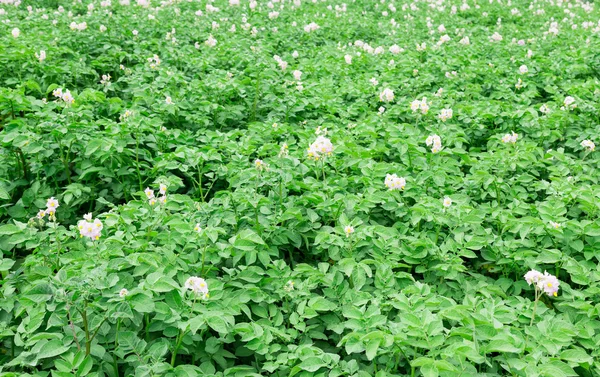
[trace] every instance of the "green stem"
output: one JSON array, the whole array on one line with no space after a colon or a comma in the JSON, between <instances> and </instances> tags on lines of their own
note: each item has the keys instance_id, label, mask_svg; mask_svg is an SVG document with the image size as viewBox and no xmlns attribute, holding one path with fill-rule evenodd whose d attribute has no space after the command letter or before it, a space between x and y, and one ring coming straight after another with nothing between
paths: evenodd
<instances>
[{"instance_id":1,"label":"green stem","mask_svg":"<svg viewBox=\"0 0 600 377\"><path fill-rule=\"evenodd\" d=\"M532 316L530 323L530 326L534 325L533 324L536 312L538 300L539 300L538 288L539 287L535 286L535 299L533 311Z\"/></svg>"},{"instance_id":2,"label":"green stem","mask_svg":"<svg viewBox=\"0 0 600 377\"><path fill-rule=\"evenodd\" d=\"M201 201L204 202L204 197L202 185L202 174L201 169L202 171L203 163L201 167L200 165L198 168L198 182L200 194Z\"/></svg>"},{"instance_id":3,"label":"green stem","mask_svg":"<svg viewBox=\"0 0 600 377\"><path fill-rule=\"evenodd\" d=\"M205 240L205 244L202 255L201 270L200 276L204 276L205 258L207 248L208 244Z\"/></svg>"},{"instance_id":4,"label":"green stem","mask_svg":"<svg viewBox=\"0 0 600 377\"><path fill-rule=\"evenodd\" d=\"M251 121L254 121L256 118L256 114L257 106L259 95L260 77L261 77L259 72L256 83L255 96L253 104L252 112Z\"/></svg>"},{"instance_id":5,"label":"green stem","mask_svg":"<svg viewBox=\"0 0 600 377\"><path fill-rule=\"evenodd\" d=\"M174 367L177 355L178 352L182 342L184 335L185 337L185 332L182 330L180 330L176 343L176 345L172 353L171 360L171 366Z\"/></svg>"},{"instance_id":6,"label":"green stem","mask_svg":"<svg viewBox=\"0 0 600 377\"><path fill-rule=\"evenodd\" d=\"M139 190L142 191L143 191L143 187L140 169L139 160L139 142L137 133L135 133L136 149L136 167L139 185Z\"/></svg>"},{"instance_id":7,"label":"green stem","mask_svg":"<svg viewBox=\"0 0 600 377\"><path fill-rule=\"evenodd\" d=\"M86 343L86 355L87 357L90 353L91 345L90 341L90 337L88 321L87 314L87 301L85 301L83 311L80 311L82 318L84 327Z\"/></svg>"}]
</instances>

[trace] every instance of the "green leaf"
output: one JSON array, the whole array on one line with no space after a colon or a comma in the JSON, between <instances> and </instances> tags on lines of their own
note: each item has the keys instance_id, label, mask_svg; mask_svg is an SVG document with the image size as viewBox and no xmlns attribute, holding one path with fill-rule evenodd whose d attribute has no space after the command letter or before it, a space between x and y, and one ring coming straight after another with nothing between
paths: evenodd
<instances>
[{"instance_id":1,"label":"green leaf","mask_svg":"<svg viewBox=\"0 0 600 377\"><path fill-rule=\"evenodd\" d=\"M316 311L330 311L334 310L337 306L337 305L330 301L322 297L316 297L309 300L308 305L308 306Z\"/></svg>"},{"instance_id":2,"label":"green leaf","mask_svg":"<svg viewBox=\"0 0 600 377\"><path fill-rule=\"evenodd\" d=\"M541 364L539 367L542 376L553 377L565 377L578 376L578 374L567 364L561 361L553 360L546 363Z\"/></svg>"},{"instance_id":3,"label":"green leaf","mask_svg":"<svg viewBox=\"0 0 600 377\"><path fill-rule=\"evenodd\" d=\"M87 356L79 366L76 375L79 377L85 376L89 373L93 366L93 361L91 356Z\"/></svg>"},{"instance_id":4,"label":"green leaf","mask_svg":"<svg viewBox=\"0 0 600 377\"><path fill-rule=\"evenodd\" d=\"M20 228L13 224L7 224L0 226L0 235L11 235L20 232L21 230Z\"/></svg>"},{"instance_id":5,"label":"green leaf","mask_svg":"<svg viewBox=\"0 0 600 377\"><path fill-rule=\"evenodd\" d=\"M206 322L210 328L211 327L214 330L220 333L227 334L229 331L229 325L224 319L219 316L211 316L207 318L206 317Z\"/></svg>"},{"instance_id":6,"label":"green leaf","mask_svg":"<svg viewBox=\"0 0 600 377\"><path fill-rule=\"evenodd\" d=\"M54 339L43 344L38 353L36 358L41 359L55 357L64 353L70 349L64 346L60 340Z\"/></svg>"},{"instance_id":7,"label":"green leaf","mask_svg":"<svg viewBox=\"0 0 600 377\"><path fill-rule=\"evenodd\" d=\"M315 372L321 368L326 366L326 362L325 364L322 359L318 357L312 356L302 361L299 365L300 368L309 372Z\"/></svg>"},{"instance_id":8,"label":"green leaf","mask_svg":"<svg viewBox=\"0 0 600 377\"><path fill-rule=\"evenodd\" d=\"M582 363L593 364L593 357L584 351L580 349L570 349L563 351L560 355L560 359L577 363Z\"/></svg>"},{"instance_id":9,"label":"green leaf","mask_svg":"<svg viewBox=\"0 0 600 377\"><path fill-rule=\"evenodd\" d=\"M376 355L378 350L381 343L382 339L371 339L366 343L365 348L367 358L370 362Z\"/></svg>"}]
</instances>

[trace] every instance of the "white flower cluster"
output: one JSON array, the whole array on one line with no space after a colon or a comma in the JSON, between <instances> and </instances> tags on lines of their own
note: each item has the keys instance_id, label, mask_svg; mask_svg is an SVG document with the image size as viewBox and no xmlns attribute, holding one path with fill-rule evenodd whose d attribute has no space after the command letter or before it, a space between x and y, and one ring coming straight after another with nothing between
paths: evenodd
<instances>
[{"instance_id":1,"label":"white flower cluster","mask_svg":"<svg viewBox=\"0 0 600 377\"><path fill-rule=\"evenodd\" d=\"M205 42L205 46L206 45L210 47L215 47L217 43L217 40L211 35L210 34L208 38Z\"/></svg>"},{"instance_id":2,"label":"white flower cluster","mask_svg":"<svg viewBox=\"0 0 600 377\"><path fill-rule=\"evenodd\" d=\"M494 34L490 37L490 41L494 42L494 41L498 42L503 40L503 38L498 32L494 32Z\"/></svg>"},{"instance_id":3,"label":"white flower cluster","mask_svg":"<svg viewBox=\"0 0 600 377\"><path fill-rule=\"evenodd\" d=\"M100 82L102 85L106 85L106 86L110 85L110 82L111 78L110 74L103 74Z\"/></svg>"},{"instance_id":4,"label":"white flower cluster","mask_svg":"<svg viewBox=\"0 0 600 377\"><path fill-rule=\"evenodd\" d=\"M581 146L589 151L594 151L595 149L595 143L590 140L583 140L580 144Z\"/></svg>"},{"instance_id":5,"label":"white flower cluster","mask_svg":"<svg viewBox=\"0 0 600 377\"><path fill-rule=\"evenodd\" d=\"M542 273L536 270L531 270L524 275L525 281L530 285L535 284L538 290L545 292L549 296L556 296L559 289L560 282L556 277L546 272Z\"/></svg>"},{"instance_id":6,"label":"white flower cluster","mask_svg":"<svg viewBox=\"0 0 600 377\"><path fill-rule=\"evenodd\" d=\"M38 53L36 51L35 56L39 61L40 63L44 61L46 58L46 52L43 50L41 50L38 55Z\"/></svg>"},{"instance_id":7,"label":"white flower cluster","mask_svg":"<svg viewBox=\"0 0 600 377\"><path fill-rule=\"evenodd\" d=\"M256 159L254 162L255 168L259 171L268 170L268 164L266 164L263 160L259 159Z\"/></svg>"},{"instance_id":8,"label":"white flower cluster","mask_svg":"<svg viewBox=\"0 0 600 377\"><path fill-rule=\"evenodd\" d=\"M209 291L208 286L206 282L203 278L193 276L187 279L184 285L185 288L191 290L195 294L203 299L208 299L209 295Z\"/></svg>"},{"instance_id":9,"label":"white flower cluster","mask_svg":"<svg viewBox=\"0 0 600 377\"><path fill-rule=\"evenodd\" d=\"M405 186L406 186L406 181L404 177L399 177L395 174L387 174L384 182L386 187L391 191L394 190L404 190Z\"/></svg>"},{"instance_id":10,"label":"white flower cluster","mask_svg":"<svg viewBox=\"0 0 600 377\"><path fill-rule=\"evenodd\" d=\"M153 69L157 69L159 65L160 67L161 62L160 58L156 54L152 57L147 59L147 60L150 64L150 68Z\"/></svg>"},{"instance_id":11,"label":"white flower cluster","mask_svg":"<svg viewBox=\"0 0 600 377\"><path fill-rule=\"evenodd\" d=\"M87 29L87 24L85 21L79 24L73 21L70 25L70 29L73 30L83 31L83 30Z\"/></svg>"},{"instance_id":12,"label":"white flower cluster","mask_svg":"<svg viewBox=\"0 0 600 377\"><path fill-rule=\"evenodd\" d=\"M92 213L87 213L89 214L84 215L84 219L79 221L77 225L80 232L80 237L88 237L91 241L97 240L100 238L103 227L102 222L98 219L92 220Z\"/></svg>"},{"instance_id":13,"label":"white flower cluster","mask_svg":"<svg viewBox=\"0 0 600 377\"><path fill-rule=\"evenodd\" d=\"M380 101L385 102L390 102L394 100L394 93L391 89L387 88L386 88L380 93L379 97Z\"/></svg>"},{"instance_id":14,"label":"white flower cluster","mask_svg":"<svg viewBox=\"0 0 600 377\"><path fill-rule=\"evenodd\" d=\"M429 110L429 106L427 103L427 98L423 97L422 101L417 99L410 103L410 107L413 112L420 110L422 114L427 114Z\"/></svg>"},{"instance_id":15,"label":"white flower cluster","mask_svg":"<svg viewBox=\"0 0 600 377\"><path fill-rule=\"evenodd\" d=\"M40 210L37 215L36 217L40 219L41 219L46 215L48 215L50 220L52 221L56 221L56 217L55 216L56 210L59 206L59 202L53 197L52 197L47 200L46 206L46 210Z\"/></svg>"},{"instance_id":16,"label":"white flower cluster","mask_svg":"<svg viewBox=\"0 0 600 377\"><path fill-rule=\"evenodd\" d=\"M308 155L310 159L318 160L323 157L331 156L334 148L332 142L327 137L323 136L318 136L316 140L309 146L308 151Z\"/></svg>"},{"instance_id":17,"label":"white flower cluster","mask_svg":"<svg viewBox=\"0 0 600 377\"><path fill-rule=\"evenodd\" d=\"M517 142L519 135L513 131L512 130L511 134L505 134L501 139L503 143L511 143L513 144Z\"/></svg>"},{"instance_id":18,"label":"white flower cluster","mask_svg":"<svg viewBox=\"0 0 600 377\"><path fill-rule=\"evenodd\" d=\"M320 26L314 22L311 22L311 23L305 26L304 27L304 31L308 33L315 31L321 28L320 27Z\"/></svg>"},{"instance_id":19,"label":"white flower cluster","mask_svg":"<svg viewBox=\"0 0 600 377\"><path fill-rule=\"evenodd\" d=\"M453 114L453 113L452 109L443 109L440 111L440 115L439 113L438 118L444 122L449 119L452 118Z\"/></svg>"},{"instance_id":20,"label":"white flower cluster","mask_svg":"<svg viewBox=\"0 0 600 377\"><path fill-rule=\"evenodd\" d=\"M290 280L284 285L283 289L287 292L290 292L294 290L294 282L291 280Z\"/></svg>"},{"instance_id":21,"label":"white flower cluster","mask_svg":"<svg viewBox=\"0 0 600 377\"><path fill-rule=\"evenodd\" d=\"M273 57L276 62L277 62L279 66L282 71L285 71L288 65L289 64L280 57L281 56L275 55Z\"/></svg>"},{"instance_id":22,"label":"white flower cluster","mask_svg":"<svg viewBox=\"0 0 600 377\"><path fill-rule=\"evenodd\" d=\"M63 91L62 88L58 88L53 91L53 95L58 98L63 100L67 105L71 105L75 102L74 98L70 92L71 91L67 90Z\"/></svg>"},{"instance_id":23,"label":"white flower cluster","mask_svg":"<svg viewBox=\"0 0 600 377\"><path fill-rule=\"evenodd\" d=\"M563 104L565 105L562 108L561 106L561 110L571 110L577 107L577 106L575 103L575 99L571 96L567 96L564 100Z\"/></svg>"},{"instance_id":24,"label":"white flower cluster","mask_svg":"<svg viewBox=\"0 0 600 377\"><path fill-rule=\"evenodd\" d=\"M449 208L452 204L452 200L451 198L446 196L443 200L443 205L445 208Z\"/></svg>"},{"instance_id":25,"label":"white flower cluster","mask_svg":"<svg viewBox=\"0 0 600 377\"><path fill-rule=\"evenodd\" d=\"M158 197L155 197L154 191L149 188L145 188L144 192L148 200L148 203L152 206L154 206L157 202L157 201L161 203L162 204L166 204L167 200L166 194L167 190L167 186L163 184L160 184L159 189L159 193L161 196L157 198Z\"/></svg>"},{"instance_id":26,"label":"white flower cluster","mask_svg":"<svg viewBox=\"0 0 600 377\"><path fill-rule=\"evenodd\" d=\"M441 151L442 150L442 146L441 139L438 135L435 134L428 137L427 136L426 142L425 140L427 146L431 147L432 149L431 148L432 153L437 153Z\"/></svg>"}]
</instances>

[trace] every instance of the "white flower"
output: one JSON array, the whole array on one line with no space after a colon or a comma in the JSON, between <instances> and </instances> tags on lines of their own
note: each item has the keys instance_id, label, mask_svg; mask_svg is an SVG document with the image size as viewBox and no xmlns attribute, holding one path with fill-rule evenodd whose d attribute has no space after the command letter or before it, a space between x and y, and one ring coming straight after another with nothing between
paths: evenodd
<instances>
[{"instance_id":1,"label":"white flower","mask_svg":"<svg viewBox=\"0 0 600 377\"><path fill-rule=\"evenodd\" d=\"M533 284L537 284L539 281L543 276L539 271L535 270L532 270L528 272L523 276L528 284L529 285Z\"/></svg>"},{"instance_id":2,"label":"white flower","mask_svg":"<svg viewBox=\"0 0 600 377\"><path fill-rule=\"evenodd\" d=\"M320 29L320 26L313 22L312 22L304 27L304 31L308 33Z\"/></svg>"},{"instance_id":3,"label":"white flower","mask_svg":"<svg viewBox=\"0 0 600 377\"><path fill-rule=\"evenodd\" d=\"M441 138L437 135L435 134L428 137L427 136L426 142L425 140L427 146L434 146L438 145L441 146Z\"/></svg>"},{"instance_id":4,"label":"white flower","mask_svg":"<svg viewBox=\"0 0 600 377\"><path fill-rule=\"evenodd\" d=\"M518 89L521 89L523 86L523 82L521 78L518 78L518 80L516 84L515 83L515 87Z\"/></svg>"},{"instance_id":5,"label":"white flower","mask_svg":"<svg viewBox=\"0 0 600 377\"><path fill-rule=\"evenodd\" d=\"M54 214L56 210L59 206L59 202L53 197L52 197L48 199L46 204L47 210L46 208L46 213L50 214Z\"/></svg>"},{"instance_id":6,"label":"white flower","mask_svg":"<svg viewBox=\"0 0 600 377\"><path fill-rule=\"evenodd\" d=\"M459 42L460 44L465 45L470 45L470 40L468 36L466 36L462 38Z\"/></svg>"},{"instance_id":7,"label":"white flower","mask_svg":"<svg viewBox=\"0 0 600 377\"><path fill-rule=\"evenodd\" d=\"M170 96L166 96L165 101L167 105L172 105L173 103L172 98Z\"/></svg>"},{"instance_id":8,"label":"white flower","mask_svg":"<svg viewBox=\"0 0 600 377\"><path fill-rule=\"evenodd\" d=\"M446 42L448 42L452 39L447 35L442 35L444 36L441 36L437 44L440 45L441 45Z\"/></svg>"},{"instance_id":9,"label":"white flower","mask_svg":"<svg viewBox=\"0 0 600 377\"><path fill-rule=\"evenodd\" d=\"M502 142L507 143L516 143L518 139L518 134L513 131L512 132L511 134L506 134L501 138Z\"/></svg>"},{"instance_id":10,"label":"white flower","mask_svg":"<svg viewBox=\"0 0 600 377\"><path fill-rule=\"evenodd\" d=\"M267 169L267 164L263 162L264 161L260 159L256 159L254 162L254 164L257 170L261 171Z\"/></svg>"},{"instance_id":11,"label":"white flower","mask_svg":"<svg viewBox=\"0 0 600 377\"><path fill-rule=\"evenodd\" d=\"M404 51L404 49L400 48L398 45L394 44L389 48L389 52L393 54L398 54Z\"/></svg>"},{"instance_id":12,"label":"white flower","mask_svg":"<svg viewBox=\"0 0 600 377\"><path fill-rule=\"evenodd\" d=\"M347 55L344 56L345 62L348 64L352 64L352 56L347 54Z\"/></svg>"},{"instance_id":13,"label":"white flower","mask_svg":"<svg viewBox=\"0 0 600 377\"><path fill-rule=\"evenodd\" d=\"M503 37L497 32L493 32L495 33L491 36L491 40L494 41L502 41L503 39Z\"/></svg>"},{"instance_id":14,"label":"white flower","mask_svg":"<svg viewBox=\"0 0 600 377\"><path fill-rule=\"evenodd\" d=\"M444 122L449 119L452 118L453 114L453 113L452 109L442 109L440 112L439 116L438 114L439 119L440 119Z\"/></svg>"},{"instance_id":15,"label":"white flower","mask_svg":"<svg viewBox=\"0 0 600 377\"><path fill-rule=\"evenodd\" d=\"M287 157L289 153L288 147L287 143L283 143L280 149L280 151L278 155L278 157Z\"/></svg>"},{"instance_id":16,"label":"white flower","mask_svg":"<svg viewBox=\"0 0 600 377\"><path fill-rule=\"evenodd\" d=\"M390 102L394 100L394 93L391 89L387 88L380 93L379 97L380 101L385 102Z\"/></svg>"},{"instance_id":17,"label":"white flower","mask_svg":"<svg viewBox=\"0 0 600 377\"><path fill-rule=\"evenodd\" d=\"M559 229L561 226L561 224L556 222L550 221L549 223L551 227L555 229Z\"/></svg>"},{"instance_id":18,"label":"white flower","mask_svg":"<svg viewBox=\"0 0 600 377\"><path fill-rule=\"evenodd\" d=\"M316 140L309 146L308 151L308 157L312 159L317 160L322 157L331 156L334 148L330 140L324 136L318 136Z\"/></svg>"},{"instance_id":19,"label":"white flower","mask_svg":"<svg viewBox=\"0 0 600 377\"><path fill-rule=\"evenodd\" d=\"M391 191L394 190L404 190L404 189L406 185L406 181L404 177L399 177L395 174L389 175L391 174L387 174L384 182L386 187Z\"/></svg>"},{"instance_id":20,"label":"white flower","mask_svg":"<svg viewBox=\"0 0 600 377\"><path fill-rule=\"evenodd\" d=\"M569 96L567 96L564 100L564 107L567 109L573 109L576 107L575 100L573 97Z\"/></svg>"},{"instance_id":21,"label":"white flower","mask_svg":"<svg viewBox=\"0 0 600 377\"><path fill-rule=\"evenodd\" d=\"M138 36L139 32L137 30L133 30L132 33L134 36Z\"/></svg>"},{"instance_id":22,"label":"white flower","mask_svg":"<svg viewBox=\"0 0 600 377\"><path fill-rule=\"evenodd\" d=\"M198 233L201 233L203 230L200 224L201 223L197 223L195 227L194 226L194 230Z\"/></svg>"},{"instance_id":23,"label":"white flower","mask_svg":"<svg viewBox=\"0 0 600 377\"><path fill-rule=\"evenodd\" d=\"M190 290L195 294L203 297L204 298L208 298L209 291L208 286L205 280L201 278L197 277L191 277L186 280L184 287Z\"/></svg>"},{"instance_id":24,"label":"white flower","mask_svg":"<svg viewBox=\"0 0 600 377\"><path fill-rule=\"evenodd\" d=\"M78 222L78 228L80 232L80 237L86 237L93 241L100 239L101 233L103 226L102 222L98 219L92 220L91 213L84 215L84 219Z\"/></svg>"},{"instance_id":25,"label":"white flower","mask_svg":"<svg viewBox=\"0 0 600 377\"><path fill-rule=\"evenodd\" d=\"M292 292L290 291L294 290L294 282L290 280L285 284L283 289L287 292Z\"/></svg>"},{"instance_id":26,"label":"white flower","mask_svg":"<svg viewBox=\"0 0 600 377\"><path fill-rule=\"evenodd\" d=\"M426 43L424 42L419 45L420 44L416 44L416 50L419 52L421 52L426 50Z\"/></svg>"},{"instance_id":27,"label":"white flower","mask_svg":"<svg viewBox=\"0 0 600 377\"><path fill-rule=\"evenodd\" d=\"M46 211L45 210L42 210L38 211L38 212L36 216L38 219L42 219L46 215Z\"/></svg>"},{"instance_id":28,"label":"white flower","mask_svg":"<svg viewBox=\"0 0 600 377\"><path fill-rule=\"evenodd\" d=\"M443 206L446 208L450 207L452 204L452 200L451 198L446 196L443 200Z\"/></svg>"},{"instance_id":29,"label":"white flower","mask_svg":"<svg viewBox=\"0 0 600 377\"><path fill-rule=\"evenodd\" d=\"M211 35L210 34L208 38L205 42L205 45L212 47L216 46L217 42L217 40Z\"/></svg>"},{"instance_id":30,"label":"white flower","mask_svg":"<svg viewBox=\"0 0 600 377\"><path fill-rule=\"evenodd\" d=\"M383 114L385 111L386 110L385 107L381 106L378 108L378 110L379 114Z\"/></svg>"},{"instance_id":31,"label":"white flower","mask_svg":"<svg viewBox=\"0 0 600 377\"><path fill-rule=\"evenodd\" d=\"M595 149L595 143L590 140L583 140L580 144L581 146L589 151L594 151Z\"/></svg>"},{"instance_id":32,"label":"white flower","mask_svg":"<svg viewBox=\"0 0 600 377\"><path fill-rule=\"evenodd\" d=\"M151 199L155 197L154 192L155 191L151 190L148 186L144 191L144 192L148 199Z\"/></svg>"},{"instance_id":33,"label":"white flower","mask_svg":"<svg viewBox=\"0 0 600 377\"><path fill-rule=\"evenodd\" d=\"M167 190L167 186L164 184L160 184L159 187L159 192L161 195L165 195Z\"/></svg>"},{"instance_id":34,"label":"white flower","mask_svg":"<svg viewBox=\"0 0 600 377\"><path fill-rule=\"evenodd\" d=\"M71 94L69 90L65 90L62 95L62 100L68 105L72 104L75 102L74 98Z\"/></svg>"},{"instance_id":35,"label":"white flower","mask_svg":"<svg viewBox=\"0 0 600 377\"><path fill-rule=\"evenodd\" d=\"M374 86L378 85L378 80L376 78L372 78L369 80Z\"/></svg>"},{"instance_id":36,"label":"white flower","mask_svg":"<svg viewBox=\"0 0 600 377\"><path fill-rule=\"evenodd\" d=\"M560 283L556 277L550 274L545 271L543 276L538 283L538 287L545 292L548 296L552 296L556 297L558 292Z\"/></svg>"},{"instance_id":37,"label":"white flower","mask_svg":"<svg viewBox=\"0 0 600 377\"><path fill-rule=\"evenodd\" d=\"M119 295L122 298L128 295L129 293L129 291L125 288L124 288L120 290Z\"/></svg>"},{"instance_id":38,"label":"white flower","mask_svg":"<svg viewBox=\"0 0 600 377\"><path fill-rule=\"evenodd\" d=\"M107 30L106 26L102 25L101 24L99 28L100 32L105 32Z\"/></svg>"},{"instance_id":39,"label":"white flower","mask_svg":"<svg viewBox=\"0 0 600 377\"><path fill-rule=\"evenodd\" d=\"M296 51L295 51L292 53L292 57L296 59L297 57L298 59L299 53Z\"/></svg>"},{"instance_id":40,"label":"white flower","mask_svg":"<svg viewBox=\"0 0 600 377\"><path fill-rule=\"evenodd\" d=\"M545 104L544 104L540 107L539 111L545 114L548 114L550 111L549 107Z\"/></svg>"},{"instance_id":41,"label":"white flower","mask_svg":"<svg viewBox=\"0 0 600 377\"><path fill-rule=\"evenodd\" d=\"M294 77L297 81L301 80L302 72L298 70L294 70L292 73Z\"/></svg>"},{"instance_id":42,"label":"white flower","mask_svg":"<svg viewBox=\"0 0 600 377\"><path fill-rule=\"evenodd\" d=\"M525 65L521 65L519 68L519 72L522 74L524 74L528 73L528 67Z\"/></svg>"},{"instance_id":43,"label":"white flower","mask_svg":"<svg viewBox=\"0 0 600 377\"><path fill-rule=\"evenodd\" d=\"M17 28L13 28L15 29L12 29L11 33L14 38L18 38L20 34L20 30Z\"/></svg>"},{"instance_id":44,"label":"white flower","mask_svg":"<svg viewBox=\"0 0 600 377\"><path fill-rule=\"evenodd\" d=\"M111 78L110 74L103 74L100 82L104 85L109 85L110 83Z\"/></svg>"},{"instance_id":45,"label":"white flower","mask_svg":"<svg viewBox=\"0 0 600 377\"><path fill-rule=\"evenodd\" d=\"M46 58L46 52L43 50L41 50L38 55L38 53L36 51L35 56L39 61L40 63L44 61Z\"/></svg>"},{"instance_id":46,"label":"white flower","mask_svg":"<svg viewBox=\"0 0 600 377\"><path fill-rule=\"evenodd\" d=\"M348 237L353 233L355 232L355 228L349 225L344 228L344 231L346 235L346 237Z\"/></svg>"}]
</instances>

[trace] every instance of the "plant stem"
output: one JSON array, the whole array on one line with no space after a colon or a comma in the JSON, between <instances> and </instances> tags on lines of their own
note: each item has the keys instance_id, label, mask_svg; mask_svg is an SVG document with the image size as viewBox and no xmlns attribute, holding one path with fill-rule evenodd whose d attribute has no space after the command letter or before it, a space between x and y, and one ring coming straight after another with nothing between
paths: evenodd
<instances>
[{"instance_id":1,"label":"plant stem","mask_svg":"<svg viewBox=\"0 0 600 377\"><path fill-rule=\"evenodd\" d=\"M204 276L205 258L207 248L208 244L205 240L205 244L202 255L201 270L200 276Z\"/></svg>"},{"instance_id":2,"label":"plant stem","mask_svg":"<svg viewBox=\"0 0 600 377\"><path fill-rule=\"evenodd\" d=\"M533 311L532 316L530 323L530 326L534 325L533 324L536 312L538 300L539 300L538 288L536 285L535 290L535 299Z\"/></svg>"},{"instance_id":3,"label":"plant stem","mask_svg":"<svg viewBox=\"0 0 600 377\"><path fill-rule=\"evenodd\" d=\"M182 330L180 330L178 337L176 341L176 345L172 353L171 362L171 366L174 367L176 359L177 354L182 342L185 332Z\"/></svg>"},{"instance_id":4,"label":"plant stem","mask_svg":"<svg viewBox=\"0 0 600 377\"><path fill-rule=\"evenodd\" d=\"M143 186L142 182L140 169L139 162L139 142L137 133L135 133L136 149L136 167L139 185L139 190L142 191L143 191Z\"/></svg>"},{"instance_id":5,"label":"plant stem","mask_svg":"<svg viewBox=\"0 0 600 377\"><path fill-rule=\"evenodd\" d=\"M87 357L90 353L90 347L91 349L90 338L89 329L87 315L87 301L85 301L83 311L80 311L82 318L84 327L86 343L86 355Z\"/></svg>"}]
</instances>

